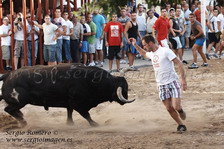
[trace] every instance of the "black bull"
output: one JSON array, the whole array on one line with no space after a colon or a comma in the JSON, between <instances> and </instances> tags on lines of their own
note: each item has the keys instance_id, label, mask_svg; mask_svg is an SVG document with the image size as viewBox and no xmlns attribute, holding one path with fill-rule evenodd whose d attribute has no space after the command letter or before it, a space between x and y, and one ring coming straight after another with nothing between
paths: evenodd
<instances>
[{"instance_id":1,"label":"black bull","mask_svg":"<svg viewBox=\"0 0 224 149\"><path fill-rule=\"evenodd\" d=\"M3 80L2 91L2 95L0 96L0 100L4 99L8 105L5 107L5 111L7 112L19 121L22 126L25 126L27 124L20 109L24 107L27 104L42 106L48 111L48 107L62 107L67 108L67 124L73 124L72 113L73 109L80 113L87 120L91 126L97 126L98 124L92 120L90 115L88 111L99 104L108 101L115 101L122 105L126 103L130 103L135 100L128 100L128 85L126 79L123 77L119 77L113 76L106 71L100 68L94 67L86 67L80 64L63 64L55 66L42 66L24 67L20 69L4 75L0 79Z\"/></svg>"}]
</instances>

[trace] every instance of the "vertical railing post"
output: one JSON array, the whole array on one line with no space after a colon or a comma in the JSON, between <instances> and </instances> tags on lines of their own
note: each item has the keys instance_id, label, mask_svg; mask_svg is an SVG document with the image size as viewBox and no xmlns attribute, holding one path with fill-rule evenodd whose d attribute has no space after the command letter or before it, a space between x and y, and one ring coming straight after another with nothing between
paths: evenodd
<instances>
[{"instance_id":1,"label":"vertical railing post","mask_svg":"<svg viewBox=\"0 0 224 149\"><path fill-rule=\"evenodd\" d=\"M63 0L60 0L60 9L62 13L64 10L63 4Z\"/></svg>"},{"instance_id":2,"label":"vertical railing post","mask_svg":"<svg viewBox=\"0 0 224 149\"><path fill-rule=\"evenodd\" d=\"M43 65L44 64L43 59L43 32L44 31L40 30L39 36L38 40L39 38L39 52L40 64ZM38 23L41 24L42 24L42 7L41 2L43 1L39 0L38 1L38 13L37 11L38 17Z\"/></svg>"},{"instance_id":3,"label":"vertical railing post","mask_svg":"<svg viewBox=\"0 0 224 149\"><path fill-rule=\"evenodd\" d=\"M55 18L55 13L57 2L57 0L53 0L53 18Z\"/></svg>"},{"instance_id":4,"label":"vertical railing post","mask_svg":"<svg viewBox=\"0 0 224 149\"><path fill-rule=\"evenodd\" d=\"M14 1L12 0L10 0L10 21L12 34L11 37L11 58L12 70L15 70L14 59L14 17L13 19L14 13Z\"/></svg>"},{"instance_id":5,"label":"vertical railing post","mask_svg":"<svg viewBox=\"0 0 224 149\"><path fill-rule=\"evenodd\" d=\"M68 16L70 20L71 16L71 13L70 0L67 0L67 8L68 14L70 16Z\"/></svg>"},{"instance_id":6,"label":"vertical railing post","mask_svg":"<svg viewBox=\"0 0 224 149\"><path fill-rule=\"evenodd\" d=\"M26 14L26 0L23 0L23 4L22 2L23 8L23 26L24 40L24 46L23 44L24 48L23 46L24 50L24 65L27 66L27 29ZM23 67L22 65L21 67Z\"/></svg>"},{"instance_id":7,"label":"vertical railing post","mask_svg":"<svg viewBox=\"0 0 224 149\"><path fill-rule=\"evenodd\" d=\"M35 42L34 35L36 33L32 32L31 32L31 36L32 46L32 66L35 65L36 60L35 55L35 50L37 50L35 46ZM34 25L33 21L35 20L34 17L34 0L30 0L30 5L31 19L32 23L31 24L31 29L32 31L32 29L34 26Z\"/></svg>"},{"instance_id":8,"label":"vertical railing post","mask_svg":"<svg viewBox=\"0 0 224 149\"><path fill-rule=\"evenodd\" d=\"M3 68L3 60L2 60L2 48L1 48L1 40L0 40L0 71L2 73L4 72L4 68ZM2 25L3 12L2 12L3 10L2 10L2 0L0 0L0 25ZM1 39L1 38L0 39Z\"/></svg>"}]
</instances>

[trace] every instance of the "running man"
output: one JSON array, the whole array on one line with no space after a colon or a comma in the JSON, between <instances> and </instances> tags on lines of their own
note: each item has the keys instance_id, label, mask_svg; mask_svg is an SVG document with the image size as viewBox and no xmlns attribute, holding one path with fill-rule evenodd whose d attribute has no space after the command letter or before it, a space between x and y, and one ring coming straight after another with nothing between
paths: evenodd
<instances>
[{"instance_id":1,"label":"running man","mask_svg":"<svg viewBox=\"0 0 224 149\"><path fill-rule=\"evenodd\" d=\"M182 62L180 61L171 49L164 47L159 46L157 45L154 37L150 36L147 36L143 37L142 42L144 49L143 49L136 44L136 39L132 38L129 39L129 41L132 41L133 46L137 49L139 53L143 56L151 59L155 73L156 81L158 85L159 92L159 96L164 105L171 116L176 122L178 124L177 131L186 131L187 129L185 125L183 124L182 120L186 120L186 114L183 110L181 104L181 86L184 91L188 88L187 87L186 78ZM180 86L178 76L174 68L174 62L177 66L178 64L179 71L181 75L181 84Z\"/></svg>"}]
</instances>

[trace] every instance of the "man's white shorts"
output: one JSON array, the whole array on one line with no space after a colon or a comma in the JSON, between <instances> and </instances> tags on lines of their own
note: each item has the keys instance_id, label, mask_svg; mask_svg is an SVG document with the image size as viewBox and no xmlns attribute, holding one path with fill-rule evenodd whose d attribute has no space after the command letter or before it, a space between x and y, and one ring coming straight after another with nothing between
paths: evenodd
<instances>
[{"instance_id":1,"label":"man's white shorts","mask_svg":"<svg viewBox=\"0 0 224 149\"><path fill-rule=\"evenodd\" d=\"M167 39L162 39L164 40L160 40L160 44L162 47L166 47L169 48L168 41Z\"/></svg>"},{"instance_id":2,"label":"man's white shorts","mask_svg":"<svg viewBox=\"0 0 224 149\"><path fill-rule=\"evenodd\" d=\"M177 49L181 49L182 48L182 44L181 44L179 36L175 37L172 38L176 41L177 45Z\"/></svg>"},{"instance_id":3,"label":"man's white shorts","mask_svg":"<svg viewBox=\"0 0 224 149\"><path fill-rule=\"evenodd\" d=\"M103 40L101 40L98 38L96 38L95 47L96 50L102 50L103 48Z\"/></svg>"}]
</instances>

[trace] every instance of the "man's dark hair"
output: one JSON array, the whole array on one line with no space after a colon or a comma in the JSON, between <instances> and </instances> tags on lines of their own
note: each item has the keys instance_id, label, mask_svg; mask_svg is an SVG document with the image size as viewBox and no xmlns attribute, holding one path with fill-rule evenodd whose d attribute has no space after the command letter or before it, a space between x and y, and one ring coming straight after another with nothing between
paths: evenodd
<instances>
[{"instance_id":1,"label":"man's dark hair","mask_svg":"<svg viewBox=\"0 0 224 149\"><path fill-rule=\"evenodd\" d=\"M155 43L155 38L154 37L150 35L147 35L143 37L142 40L143 40L147 43L151 42L150 41L154 43Z\"/></svg>"},{"instance_id":2,"label":"man's dark hair","mask_svg":"<svg viewBox=\"0 0 224 149\"><path fill-rule=\"evenodd\" d=\"M189 16L191 16L196 17L194 13L190 13Z\"/></svg>"}]
</instances>

